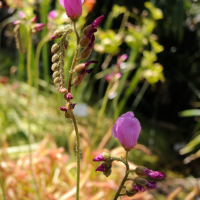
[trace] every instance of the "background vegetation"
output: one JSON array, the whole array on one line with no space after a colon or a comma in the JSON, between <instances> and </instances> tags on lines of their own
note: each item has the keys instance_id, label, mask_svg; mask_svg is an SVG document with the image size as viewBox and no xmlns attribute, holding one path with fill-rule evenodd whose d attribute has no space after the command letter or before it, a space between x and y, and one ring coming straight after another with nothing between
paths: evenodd
<instances>
[{"instance_id":1,"label":"background vegetation","mask_svg":"<svg viewBox=\"0 0 200 200\"><path fill-rule=\"evenodd\" d=\"M94 172L96 165L91 162L93 157L105 148L115 154L123 154L116 140L111 137L111 130L115 119L121 114L127 111L133 111L142 124L142 130L137 148L132 153L130 158L135 165L143 165L155 170L164 171L167 175L165 181L159 183L156 191L139 194L135 199L167 199L194 199L198 197L199 177L200 138L199 134L200 120L199 100L200 96L199 86L200 82L199 72L200 56L199 44L200 34L200 2L193 0L159 0L145 1L115 0L105 1L85 0L83 15L79 23L79 27L90 23L101 14L105 16L100 28L97 33L95 47L90 59L95 59L100 62L94 68L94 72L86 77L83 83L75 89L75 101L79 104L84 103L88 104L88 113L86 117L79 117L78 121L83 142L82 151L82 199L111 199L120 179L121 169L116 165L110 177L106 178L102 174ZM54 30L67 24L67 19L62 17L66 14L57 1L44 0L40 1L7 0L0 2L0 30L1 34L0 47L0 122L1 158L1 189L0 198L17 199L37 199L37 188L32 180L31 165L28 161L28 139L30 135L33 164L41 194L44 199L74 199L75 174L74 169L75 153L73 128L70 121L66 120L58 108L65 104L53 85L50 48L53 43L50 38ZM19 18L18 11L21 10L27 14L39 16L37 22L50 23L52 27L47 26L38 34L32 36L33 46L31 50L31 85L27 83L27 60L26 55L17 51L15 42L12 22ZM121 64L122 77L108 83L104 77L115 71L118 55L128 54L128 59ZM66 52L65 68L66 74L73 57L74 46L71 42ZM51 21L47 17L50 10L56 10L57 16L55 20ZM22 27L21 34L25 49L27 42L27 32ZM30 90L30 104L27 109L27 99ZM69 40L73 40L75 36L71 34ZM85 173L87 168L91 169L89 174ZM30 111L30 121L27 116Z\"/></svg>"}]
</instances>

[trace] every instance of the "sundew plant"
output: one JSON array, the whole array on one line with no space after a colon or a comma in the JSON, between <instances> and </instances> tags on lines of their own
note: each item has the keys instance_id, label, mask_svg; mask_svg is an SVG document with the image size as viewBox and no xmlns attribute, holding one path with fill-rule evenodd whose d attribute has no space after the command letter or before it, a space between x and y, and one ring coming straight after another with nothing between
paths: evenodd
<instances>
[{"instance_id":1,"label":"sundew plant","mask_svg":"<svg viewBox=\"0 0 200 200\"><path fill-rule=\"evenodd\" d=\"M83 0L78 0L74 1L70 0L60 0L60 4L65 8L67 14L71 20L71 23L64 29L55 31L51 39L61 38L59 42L54 44L51 50L53 54L52 59L53 64L52 66L54 82L59 92L64 94L64 98L66 101L66 107L60 107L60 110L64 112L66 118L70 118L73 123L76 135L76 146L77 168L76 198L79 199L80 171L80 140L77 122L73 110L77 103L72 102L73 96L73 86L80 85L86 74L92 72L92 68L88 69L88 66L92 63L98 63L94 60L83 63L79 63L89 57L94 46L95 38L94 32L95 33L104 16L101 16L95 19L93 23L83 28L80 35L76 27L76 23L81 15L82 13L82 6ZM132 170L129 169L128 158L128 152L135 147L141 128L139 121L135 118L133 112L128 112L117 119L116 123L113 128L113 136L118 139L126 151L126 159L111 156L109 153L104 152L97 156L93 161L104 161L95 171L102 171L108 177L111 173L112 162L116 160L125 164L126 166L126 171L125 176L114 198L116 200L120 196L126 195L131 196L135 195L139 191L144 191L147 189L156 189L156 181L147 181L146 179L139 177L133 178L128 176L130 172L135 172L140 176L148 176L159 179L164 178L164 174L160 172L155 172L143 167ZM64 60L65 52L70 42L76 42L75 54L69 71L69 79L67 87L65 85ZM67 37L70 33L74 32L76 36L76 41L68 41ZM124 185L127 180L133 181L125 187ZM126 188L126 192L121 194L121 192L124 187Z\"/></svg>"}]
</instances>

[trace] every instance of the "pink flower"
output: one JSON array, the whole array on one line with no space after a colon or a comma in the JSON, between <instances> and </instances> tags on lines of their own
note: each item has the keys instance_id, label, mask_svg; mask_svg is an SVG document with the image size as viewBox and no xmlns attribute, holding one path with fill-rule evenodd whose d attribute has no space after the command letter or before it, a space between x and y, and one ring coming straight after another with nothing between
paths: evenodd
<instances>
[{"instance_id":1,"label":"pink flower","mask_svg":"<svg viewBox=\"0 0 200 200\"><path fill-rule=\"evenodd\" d=\"M77 21L78 19L82 14L82 3L85 1L83 0L59 0L60 3L62 7L66 10L67 14L71 19L73 21Z\"/></svg>"},{"instance_id":2,"label":"pink flower","mask_svg":"<svg viewBox=\"0 0 200 200\"><path fill-rule=\"evenodd\" d=\"M136 174L142 176L148 176L155 179L163 179L165 176L165 174L159 171L156 171L150 170L144 167L137 167L135 170Z\"/></svg>"},{"instance_id":3,"label":"pink flower","mask_svg":"<svg viewBox=\"0 0 200 200\"><path fill-rule=\"evenodd\" d=\"M26 19L26 15L21 11L19 11L19 14L22 19Z\"/></svg>"},{"instance_id":4,"label":"pink flower","mask_svg":"<svg viewBox=\"0 0 200 200\"><path fill-rule=\"evenodd\" d=\"M53 10L49 12L48 17L49 18L51 19L55 19L57 16L57 14L55 10Z\"/></svg>"},{"instance_id":5,"label":"pink flower","mask_svg":"<svg viewBox=\"0 0 200 200\"><path fill-rule=\"evenodd\" d=\"M110 153L106 152L102 152L104 153L101 153L94 158L93 160L94 162L105 161L110 160L111 156Z\"/></svg>"},{"instance_id":6,"label":"pink flower","mask_svg":"<svg viewBox=\"0 0 200 200\"><path fill-rule=\"evenodd\" d=\"M136 144L141 130L141 126L140 123L136 117L135 119L133 112L127 112L119 117L113 127L112 134L115 138L119 138L118 139L121 144L126 150L130 150L135 147Z\"/></svg>"},{"instance_id":7,"label":"pink flower","mask_svg":"<svg viewBox=\"0 0 200 200\"><path fill-rule=\"evenodd\" d=\"M31 23L35 23L37 20L37 16L35 16L31 19Z\"/></svg>"},{"instance_id":8,"label":"pink flower","mask_svg":"<svg viewBox=\"0 0 200 200\"><path fill-rule=\"evenodd\" d=\"M117 60L117 64L116 64L119 68L120 66L120 64L128 58L128 55L126 54L121 55L123 56L118 56Z\"/></svg>"}]
</instances>

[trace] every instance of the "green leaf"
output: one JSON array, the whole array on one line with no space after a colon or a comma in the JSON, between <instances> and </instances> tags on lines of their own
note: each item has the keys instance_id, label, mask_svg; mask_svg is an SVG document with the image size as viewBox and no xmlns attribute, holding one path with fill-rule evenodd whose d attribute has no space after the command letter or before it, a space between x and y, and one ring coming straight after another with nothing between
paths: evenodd
<instances>
[{"instance_id":1,"label":"green leaf","mask_svg":"<svg viewBox=\"0 0 200 200\"><path fill-rule=\"evenodd\" d=\"M191 110L186 110L179 113L180 116L183 117L191 117L200 116L200 109L189 109Z\"/></svg>"}]
</instances>

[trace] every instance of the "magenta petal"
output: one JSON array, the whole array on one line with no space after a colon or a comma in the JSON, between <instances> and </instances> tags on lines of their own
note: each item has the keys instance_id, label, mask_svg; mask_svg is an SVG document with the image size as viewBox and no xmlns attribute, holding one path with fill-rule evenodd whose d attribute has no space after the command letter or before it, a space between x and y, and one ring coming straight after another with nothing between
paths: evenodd
<instances>
[{"instance_id":1,"label":"magenta petal","mask_svg":"<svg viewBox=\"0 0 200 200\"><path fill-rule=\"evenodd\" d=\"M98 155L92 160L96 162L101 161L105 161L104 157L102 155L102 153Z\"/></svg>"},{"instance_id":2,"label":"magenta petal","mask_svg":"<svg viewBox=\"0 0 200 200\"><path fill-rule=\"evenodd\" d=\"M149 176L149 177L157 179L163 179L165 176L165 174L161 172L157 171L153 171L153 170L146 169L145 175Z\"/></svg>"},{"instance_id":3,"label":"magenta petal","mask_svg":"<svg viewBox=\"0 0 200 200\"><path fill-rule=\"evenodd\" d=\"M63 8L65 8L64 4L64 0L59 0L59 2Z\"/></svg>"},{"instance_id":4,"label":"magenta petal","mask_svg":"<svg viewBox=\"0 0 200 200\"><path fill-rule=\"evenodd\" d=\"M122 145L124 147L127 149L132 148L137 144L137 142L141 129L140 123L137 118L135 118L133 113L131 112L127 112L119 117L113 127L112 134L116 139L117 137L119 141Z\"/></svg>"},{"instance_id":5,"label":"magenta petal","mask_svg":"<svg viewBox=\"0 0 200 200\"><path fill-rule=\"evenodd\" d=\"M137 192L140 191L144 192L146 189L143 187L138 185L134 185L133 188L133 189L137 191Z\"/></svg>"},{"instance_id":6,"label":"magenta petal","mask_svg":"<svg viewBox=\"0 0 200 200\"><path fill-rule=\"evenodd\" d=\"M96 168L95 172L96 171L99 171L104 172L108 169L107 168L101 164Z\"/></svg>"},{"instance_id":7,"label":"magenta petal","mask_svg":"<svg viewBox=\"0 0 200 200\"><path fill-rule=\"evenodd\" d=\"M146 184L147 188L151 189L155 189L156 187L156 182L154 181L149 181L148 183L147 181L147 186Z\"/></svg>"},{"instance_id":8,"label":"magenta petal","mask_svg":"<svg viewBox=\"0 0 200 200\"><path fill-rule=\"evenodd\" d=\"M61 112L62 111L65 111L66 113L67 109L66 107L60 107Z\"/></svg>"}]
</instances>

